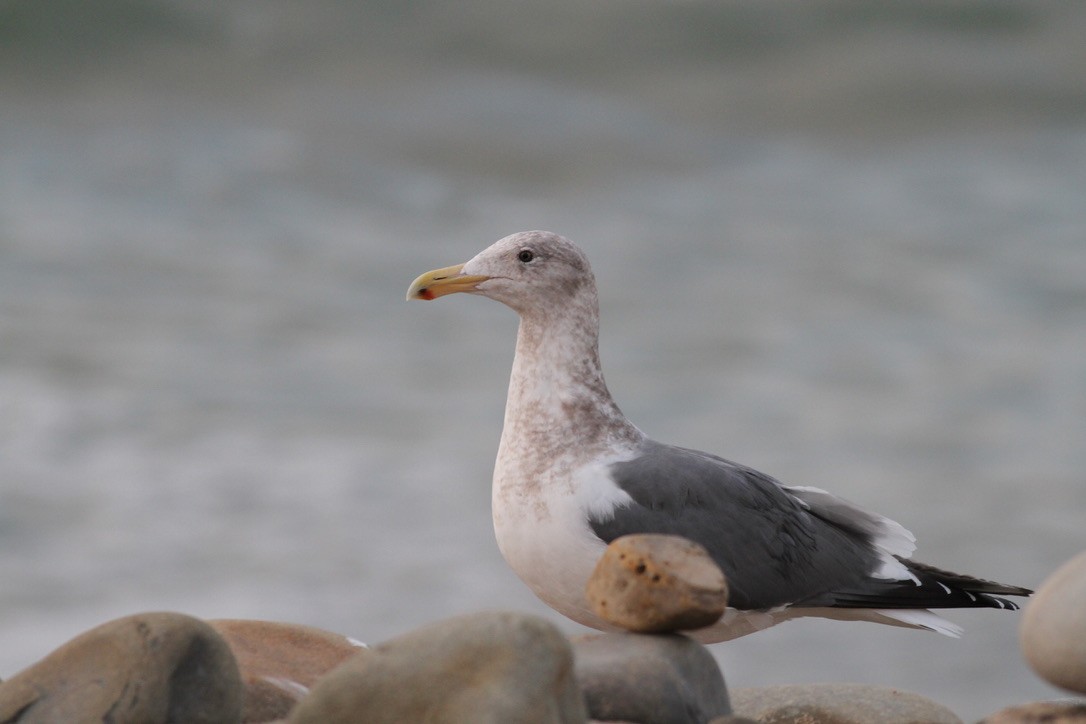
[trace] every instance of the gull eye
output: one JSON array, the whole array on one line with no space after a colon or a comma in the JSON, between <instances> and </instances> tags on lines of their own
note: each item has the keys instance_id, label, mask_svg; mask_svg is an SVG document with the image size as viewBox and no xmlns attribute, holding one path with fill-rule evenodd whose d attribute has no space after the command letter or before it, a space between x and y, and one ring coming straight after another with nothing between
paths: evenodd
<instances>
[{"instance_id":1,"label":"gull eye","mask_svg":"<svg viewBox=\"0 0 1086 724\"><path fill-rule=\"evenodd\" d=\"M527 249L523 249L518 253L517 257L520 262L525 263L531 262L535 256L531 250Z\"/></svg>"}]
</instances>

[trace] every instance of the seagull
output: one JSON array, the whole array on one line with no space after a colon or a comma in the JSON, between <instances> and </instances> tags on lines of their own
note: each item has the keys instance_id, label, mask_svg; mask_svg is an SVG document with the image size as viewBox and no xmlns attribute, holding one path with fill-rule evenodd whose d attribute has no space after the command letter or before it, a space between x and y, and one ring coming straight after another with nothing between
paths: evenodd
<instances>
[{"instance_id":1,"label":"seagull","mask_svg":"<svg viewBox=\"0 0 1086 724\"><path fill-rule=\"evenodd\" d=\"M675 534L703 545L724 574L728 584L728 608L718 623L692 634L704 644L728 640L795 618L813 616L842 620L861 620L929 630L956 637L962 629L928 609L983 607L1014 610L1019 606L1002 596L1029 596L1029 589L957 574L911 560L916 538L903 526L817 488L787 486L770 476L713 454L653 441L623 415L606 386L598 352L599 312L595 279L585 254L569 240L548 231L528 231L506 236L465 263L424 273L409 286L407 299L431 300L457 292L486 296L515 310L520 321L492 487L492 514L497 543L506 562L539 598L563 615L592 629L614 629L593 612L584 593L587 581L607 545L624 534Z\"/></svg>"}]
</instances>

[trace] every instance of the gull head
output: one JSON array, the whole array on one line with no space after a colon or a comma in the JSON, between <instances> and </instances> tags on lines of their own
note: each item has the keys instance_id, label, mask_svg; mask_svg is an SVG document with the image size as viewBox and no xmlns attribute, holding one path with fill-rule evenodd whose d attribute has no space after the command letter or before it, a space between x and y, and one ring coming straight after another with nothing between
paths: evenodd
<instances>
[{"instance_id":1,"label":"gull head","mask_svg":"<svg viewBox=\"0 0 1086 724\"><path fill-rule=\"evenodd\" d=\"M522 315L537 313L549 314L565 306L567 302L589 292L594 298L595 286L589 262L581 250L570 241L554 233L543 231L525 231L508 236L498 241L465 263L434 270L421 275L409 287L407 299L431 300L451 293L462 292L483 295L507 305Z\"/></svg>"}]
</instances>

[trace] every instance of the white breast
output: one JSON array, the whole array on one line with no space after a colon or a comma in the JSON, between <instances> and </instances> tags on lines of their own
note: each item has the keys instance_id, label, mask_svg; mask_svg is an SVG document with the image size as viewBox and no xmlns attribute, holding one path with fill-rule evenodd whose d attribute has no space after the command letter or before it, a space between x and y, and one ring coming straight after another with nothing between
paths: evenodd
<instances>
[{"instance_id":1,"label":"white breast","mask_svg":"<svg viewBox=\"0 0 1086 724\"><path fill-rule=\"evenodd\" d=\"M587 580L606 546L592 531L588 522L589 515L606 518L618 507L629 505L633 500L611 480L607 470L613 462L631 457L632 450L577 467L566 460L558 460L541 475L531 480L523 478L518 465L503 464L501 454L495 470L492 505L496 538L502 555L521 579L546 603L568 617L585 625L598 628L604 625L589 609L585 596Z\"/></svg>"}]
</instances>

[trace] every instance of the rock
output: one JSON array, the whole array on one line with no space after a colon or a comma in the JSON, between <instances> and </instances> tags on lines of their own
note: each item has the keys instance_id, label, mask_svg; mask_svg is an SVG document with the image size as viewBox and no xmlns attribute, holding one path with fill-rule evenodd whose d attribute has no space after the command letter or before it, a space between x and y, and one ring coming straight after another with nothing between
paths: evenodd
<instances>
[{"instance_id":1,"label":"rock","mask_svg":"<svg viewBox=\"0 0 1086 724\"><path fill-rule=\"evenodd\" d=\"M810 724L909 724L924 722L928 724L961 724L961 720L947 708L919 695L888 687L862 684L832 684L786 685L738 689L732 692L732 703L735 713L768 724L780 724L795 722Z\"/></svg>"},{"instance_id":2,"label":"rock","mask_svg":"<svg viewBox=\"0 0 1086 724\"><path fill-rule=\"evenodd\" d=\"M234 724L240 720L242 705L242 688L237 666L227 643L206 622L176 613L144 613L110 621L80 635L0 685L0 722L17 722L21 724L87 721L221 723Z\"/></svg>"},{"instance_id":3,"label":"rock","mask_svg":"<svg viewBox=\"0 0 1086 724\"><path fill-rule=\"evenodd\" d=\"M1080 693L1086 693L1086 552L1082 552L1061 566L1042 583L1024 611L1019 630L1020 645L1024 656L1037 674L1054 685Z\"/></svg>"},{"instance_id":4,"label":"rock","mask_svg":"<svg viewBox=\"0 0 1086 724\"><path fill-rule=\"evenodd\" d=\"M695 542L677 536L659 535L629 535L613 540L598 562L586 587L586 595L595 612L603 619L623 629L639 632L658 633L698 629L715 623L724 612L727 602L727 587L723 574L704 548Z\"/></svg>"},{"instance_id":5,"label":"rock","mask_svg":"<svg viewBox=\"0 0 1086 724\"><path fill-rule=\"evenodd\" d=\"M286 717L317 679L348 658L364 650L363 645L341 635L302 625L252 620L223 619L207 621L228 643L238 664L244 689L243 722L263 722Z\"/></svg>"},{"instance_id":6,"label":"rock","mask_svg":"<svg viewBox=\"0 0 1086 724\"><path fill-rule=\"evenodd\" d=\"M724 679L715 660L706 648L686 636L669 634L645 635L626 633L587 635L573 640L576 675L592 720L650 722L656 724L697 724L732 712Z\"/></svg>"},{"instance_id":7,"label":"rock","mask_svg":"<svg viewBox=\"0 0 1086 724\"><path fill-rule=\"evenodd\" d=\"M585 722L584 704L573 673L573 658L570 644L554 625L538 617L512 613L484 613L461 616L438 622L375 646L363 655L350 658L320 679L289 717L292 724L400 723L410 721L527 724L531 723L578 724Z\"/></svg>"},{"instance_id":8,"label":"rock","mask_svg":"<svg viewBox=\"0 0 1086 724\"><path fill-rule=\"evenodd\" d=\"M1086 702L1078 701L1055 701L1051 702L1038 702L1015 706L1004 709L983 719L977 724L1082 724L1086 723Z\"/></svg>"}]
</instances>

